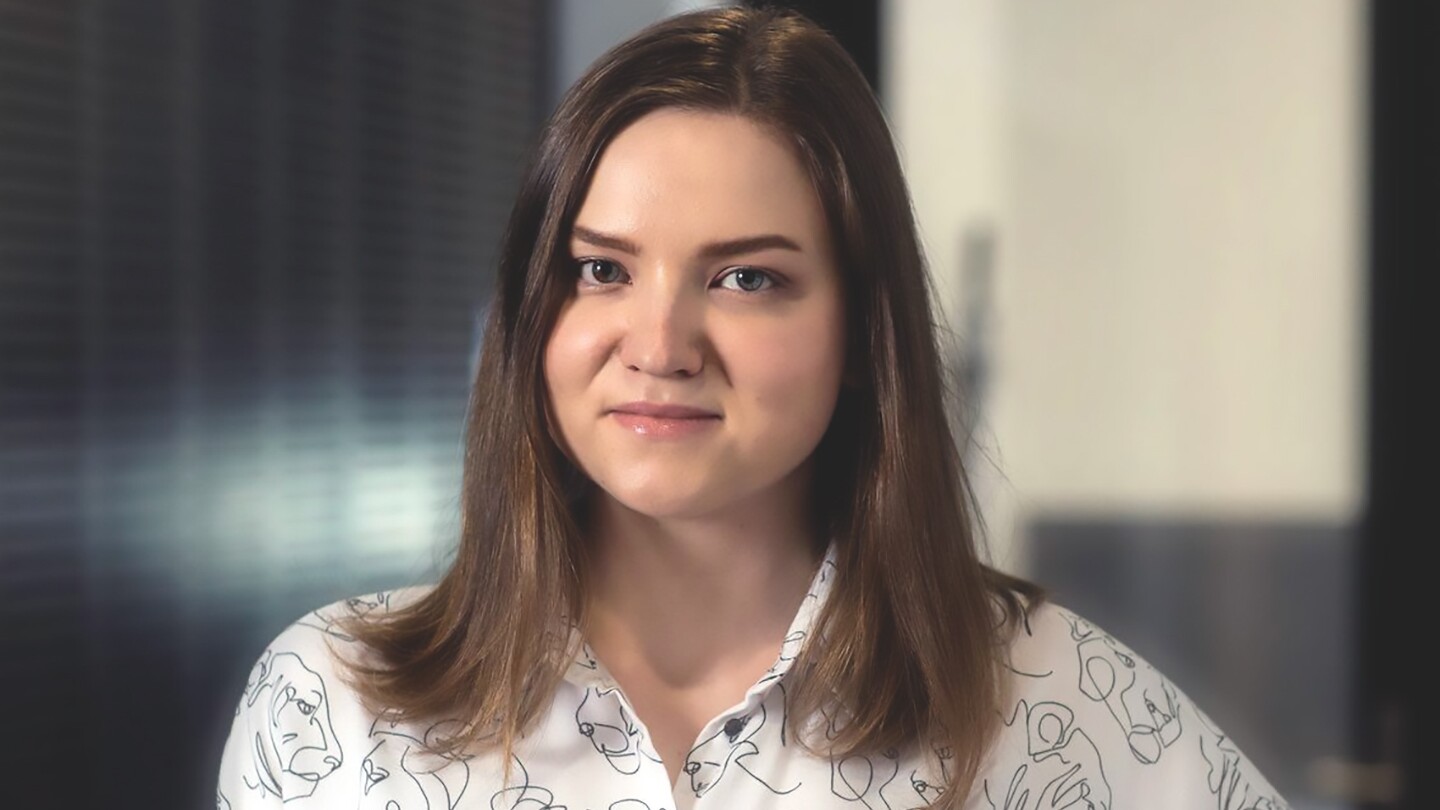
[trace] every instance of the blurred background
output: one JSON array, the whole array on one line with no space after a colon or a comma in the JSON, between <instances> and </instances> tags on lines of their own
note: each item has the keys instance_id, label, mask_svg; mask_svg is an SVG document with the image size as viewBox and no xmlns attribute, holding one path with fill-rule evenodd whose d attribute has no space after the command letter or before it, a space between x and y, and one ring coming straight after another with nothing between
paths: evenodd
<instances>
[{"instance_id":1,"label":"blurred background","mask_svg":"<svg viewBox=\"0 0 1440 810\"><path fill-rule=\"evenodd\" d=\"M210 807L219 752L250 666L269 638L306 610L345 596L434 578L457 534L462 418L498 241L529 145L562 92L603 50L663 16L715 3L650 0L302 0L0 0L0 693L7 697L0 764L6 807ZM1432 133L1416 123L1438 98L1435 5L1363 0L1092 0L877 0L791 3L835 32L865 70L886 109L909 176L953 371L967 394L960 425L998 566L1035 579L1144 655L1206 709L1297 808L1435 807L1434 792L1420 777L1419 673L1406 654L1425 627L1405 600L1420 590L1419 400L1411 381L1433 368L1434 325L1418 318L1418 277L1436 269Z\"/></svg>"}]
</instances>

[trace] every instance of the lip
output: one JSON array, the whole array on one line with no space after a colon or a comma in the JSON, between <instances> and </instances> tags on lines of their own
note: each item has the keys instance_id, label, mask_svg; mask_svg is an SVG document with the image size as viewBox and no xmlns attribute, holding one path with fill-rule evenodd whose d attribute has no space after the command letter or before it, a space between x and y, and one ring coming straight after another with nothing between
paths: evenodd
<instances>
[{"instance_id":1,"label":"lip","mask_svg":"<svg viewBox=\"0 0 1440 810\"><path fill-rule=\"evenodd\" d=\"M717 416L689 417L657 417L621 411L612 411L611 415L619 425L638 436L660 439L676 439L691 436L711 429L720 424L721 419Z\"/></svg>"},{"instance_id":2,"label":"lip","mask_svg":"<svg viewBox=\"0 0 1440 810\"><path fill-rule=\"evenodd\" d=\"M611 409L611 413L626 414L655 418L675 420L719 418L719 414L702 408L672 404L665 404L641 401L636 401L615 406Z\"/></svg>"},{"instance_id":3,"label":"lip","mask_svg":"<svg viewBox=\"0 0 1440 810\"><path fill-rule=\"evenodd\" d=\"M721 422L720 414L705 409L683 405L636 401L611 408L610 414L618 424L638 436L661 439L671 439L687 437L713 428Z\"/></svg>"}]
</instances>

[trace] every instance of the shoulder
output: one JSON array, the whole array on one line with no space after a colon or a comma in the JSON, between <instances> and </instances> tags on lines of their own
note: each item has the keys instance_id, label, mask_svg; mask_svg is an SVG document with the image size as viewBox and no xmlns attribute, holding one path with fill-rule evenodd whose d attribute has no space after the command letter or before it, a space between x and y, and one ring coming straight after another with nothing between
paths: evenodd
<instances>
[{"instance_id":1,"label":"shoulder","mask_svg":"<svg viewBox=\"0 0 1440 810\"><path fill-rule=\"evenodd\" d=\"M268 644L253 665L235 710L234 720L222 759L218 799L233 804L243 796L249 800L245 806L269 806L257 803L267 799L284 800L311 795L320 782L347 763L357 741L366 740L376 720L350 685L347 662L366 662L367 652L359 641L345 631L343 621L348 617L382 615L419 599L431 589L430 585L374 593L335 602L310 612L291 623Z\"/></svg>"},{"instance_id":2,"label":"shoulder","mask_svg":"<svg viewBox=\"0 0 1440 810\"><path fill-rule=\"evenodd\" d=\"M355 644L357 640L343 629L342 622L355 617L378 618L408 606L422 598L433 590L433 584L380 591L356 596L334 602L311 611L295 621L277 638L277 642L291 638L301 641L323 638L348 644Z\"/></svg>"},{"instance_id":3,"label":"shoulder","mask_svg":"<svg viewBox=\"0 0 1440 810\"><path fill-rule=\"evenodd\" d=\"M1078 614L1058 604L1047 601L1031 607L1023 620L1016 628L1008 649L1008 665L1014 676L1037 678L1051 675L1083 660L1082 650L1088 647L1112 651L1112 659L1128 668L1131 661L1138 667L1143 660L1132 650L1106 631Z\"/></svg>"},{"instance_id":4,"label":"shoulder","mask_svg":"<svg viewBox=\"0 0 1440 810\"><path fill-rule=\"evenodd\" d=\"M1029 792L1031 798L1059 804L1085 798L1097 807L1138 806L1163 795L1167 807L1218 807L1224 810L1276 810L1289 807L1235 745L1178 687L1136 652L1102 628L1060 605L1045 603L1034 607L1017 629L1008 649L1007 693L1001 707L1003 725L983 779L983 791L997 804Z\"/></svg>"},{"instance_id":5,"label":"shoulder","mask_svg":"<svg viewBox=\"0 0 1440 810\"><path fill-rule=\"evenodd\" d=\"M272 688L277 682L298 683L303 680L319 688L345 670L346 662L363 662L368 654L361 643L347 631L345 621L356 618L378 618L416 601L431 590L433 586L417 586L376 592L337 601L312 610L295 620L271 641L255 663L248 679L244 697L252 703L264 690Z\"/></svg>"},{"instance_id":6,"label":"shoulder","mask_svg":"<svg viewBox=\"0 0 1440 810\"><path fill-rule=\"evenodd\" d=\"M347 630L345 621L356 618L378 618L413 603L429 592L433 586L417 586L376 592L337 601L308 612L291 623L268 644L255 663L248 679L240 710L255 704L267 691L273 693L278 686L285 692L308 689L324 697L338 696L344 692L341 675L349 662L366 662L369 651Z\"/></svg>"}]
</instances>

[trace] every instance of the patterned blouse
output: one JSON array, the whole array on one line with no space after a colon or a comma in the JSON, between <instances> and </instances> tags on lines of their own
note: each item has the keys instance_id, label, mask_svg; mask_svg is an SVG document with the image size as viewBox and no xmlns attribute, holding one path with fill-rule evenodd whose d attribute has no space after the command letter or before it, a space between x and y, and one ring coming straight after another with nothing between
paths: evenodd
<instances>
[{"instance_id":1,"label":"patterned blouse","mask_svg":"<svg viewBox=\"0 0 1440 810\"><path fill-rule=\"evenodd\" d=\"M833 545L818 570L773 665L735 705L704 725L674 784L628 699L572 628L574 658L545 715L516 749L507 783L500 753L444 758L427 752L426 743L458 729L458 720L416 726L375 718L340 679L341 666L331 657L359 645L333 623L348 611L385 611L423 595L425 588L408 588L347 600L310 613L282 632L260 657L238 706L220 766L217 805L221 810L341 808L396 810L656 810L771 808L898 810L928 806L947 784L950 751L915 743L869 756L817 758L798 746L786 717L786 675L817 611L827 597L836 559ZM1289 807L1225 734L1153 667L1107 633L1065 609L1047 603L1036 609L1011 646L1012 690L1001 713L1004 724L964 807L991 810L1174 808L1218 810L1279 810Z\"/></svg>"}]
</instances>

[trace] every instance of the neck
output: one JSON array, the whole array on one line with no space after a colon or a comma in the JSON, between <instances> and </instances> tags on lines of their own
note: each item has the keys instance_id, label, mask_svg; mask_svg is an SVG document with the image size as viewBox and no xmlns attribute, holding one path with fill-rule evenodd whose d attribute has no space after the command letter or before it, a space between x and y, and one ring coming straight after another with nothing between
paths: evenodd
<instances>
[{"instance_id":1,"label":"neck","mask_svg":"<svg viewBox=\"0 0 1440 810\"><path fill-rule=\"evenodd\" d=\"M757 650L777 649L805 594L820 558L804 497L779 493L721 516L669 519L639 514L600 492L590 522L595 552L587 583L589 601L584 635L602 659L640 661L677 685L702 680L732 657L754 656Z\"/></svg>"}]
</instances>

